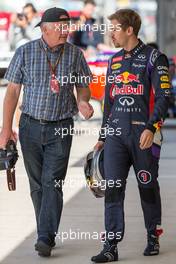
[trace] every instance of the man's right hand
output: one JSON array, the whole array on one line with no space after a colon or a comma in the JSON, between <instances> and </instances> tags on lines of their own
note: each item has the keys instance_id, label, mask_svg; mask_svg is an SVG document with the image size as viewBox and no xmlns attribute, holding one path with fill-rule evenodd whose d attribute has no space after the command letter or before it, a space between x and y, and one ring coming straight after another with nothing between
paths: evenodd
<instances>
[{"instance_id":1,"label":"man's right hand","mask_svg":"<svg viewBox=\"0 0 176 264\"><path fill-rule=\"evenodd\" d=\"M2 129L0 133L0 149L5 149L7 144L10 139L14 141L15 143L17 140L17 134L11 130L6 130Z\"/></svg>"},{"instance_id":2,"label":"man's right hand","mask_svg":"<svg viewBox=\"0 0 176 264\"><path fill-rule=\"evenodd\" d=\"M104 142L102 141L98 141L96 145L94 146L94 150L97 151L102 149L104 145Z\"/></svg>"}]
</instances>

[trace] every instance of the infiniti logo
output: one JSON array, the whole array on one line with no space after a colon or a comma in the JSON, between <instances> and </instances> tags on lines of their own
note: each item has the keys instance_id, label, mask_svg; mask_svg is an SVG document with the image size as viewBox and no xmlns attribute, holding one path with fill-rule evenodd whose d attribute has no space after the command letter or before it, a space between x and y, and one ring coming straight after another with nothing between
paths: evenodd
<instances>
[{"instance_id":1,"label":"infiniti logo","mask_svg":"<svg viewBox=\"0 0 176 264\"><path fill-rule=\"evenodd\" d=\"M141 54L137 56L139 57L137 58L141 59L145 59L147 57L143 54Z\"/></svg>"},{"instance_id":2,"label":"infiniti logo","mask_svg":"<svg viewBox=\"0 0 176 264\"><path fill-rule=\"evenodd\" d=\"M128 96L123 96L125 97L121 97L119 100L120 104L123 106L130 106L134 104L134 99L133 98Z\"/></svg>"}]
</instances>

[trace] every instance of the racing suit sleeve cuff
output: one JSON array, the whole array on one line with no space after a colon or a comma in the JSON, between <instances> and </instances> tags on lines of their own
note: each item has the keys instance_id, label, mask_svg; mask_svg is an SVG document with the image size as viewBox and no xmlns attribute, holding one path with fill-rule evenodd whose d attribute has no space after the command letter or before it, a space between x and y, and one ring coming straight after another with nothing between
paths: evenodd
<instances>
[{"instance_id":1,"label":"racing suit sleeve cuff","mask_svg":"<svg viewBox=\"0 0 176 264\"><path fill-rule=\"evenodd\" d=\"M146 127L146 129L151 130L149 131L153 132L153 135L156 131L156 128L152 125L151 124L147 124Z\"/></svg>"}]
</instances>

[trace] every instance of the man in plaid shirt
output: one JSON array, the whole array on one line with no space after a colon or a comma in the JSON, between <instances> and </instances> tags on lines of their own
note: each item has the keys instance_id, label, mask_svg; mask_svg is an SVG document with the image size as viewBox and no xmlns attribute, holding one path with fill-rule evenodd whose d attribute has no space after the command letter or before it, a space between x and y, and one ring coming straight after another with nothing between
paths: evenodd
<instances>
[{"instance_id":1,"label":"man in plaid shirt","mask_svg":"<svg viewBox=\"0 0 176 264\"><path fill-rule=\"evenodd\" d=\"M24 160L25 168L29 179L31 194L36 216L38 239L35 248L39 255L47 257L51 255L51 251L55 243L55 236L57 232L61 216L63 204L62 182L64 181L66 174L72 140L72 133L63 136L55 131L70 131L73 127L73 117L79 110L87 120L93 115L93 109L89 102L90 96L89 83L92 77L90 70L81 51L75 46L67 42L68 31L69 15L64 9L58 8L52 8L45 11L39 24L42 32L42 38L28 43L18 48L14 56L6 73L5 77L9 82L4 102L3 128L0 134L0 148L5 148L9 139L15 139L12 129L12 124L14 113L16 108L22 85L23 85L23 99L21 107L22 114L20 119L19 128L19 137ZM77 100L74 95L74 87L76 87L77 95ZM74 82L68 77L73 76Z\"/></svg>"}]
</instances>

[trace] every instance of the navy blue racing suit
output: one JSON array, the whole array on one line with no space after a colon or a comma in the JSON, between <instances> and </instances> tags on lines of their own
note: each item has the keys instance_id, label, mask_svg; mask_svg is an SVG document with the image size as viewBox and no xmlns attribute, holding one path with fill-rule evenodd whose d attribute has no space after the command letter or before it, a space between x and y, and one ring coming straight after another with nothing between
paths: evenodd
<instances>
[{"instance_id":1,"label":"navy blue racing suit","mask_svg":"<svg viewBox=\"0 0 176 264\"><path fill-rule=\"evenodd\" d=\"M167 113L171 89L168 70L168 61L165 55L145 44L140 39L138 44L132 51L127 52L123 49L116 53L109 61L106 79L105 98L103 121L101 130L99 140L105 141L104 148L104 169L106 182L105 201L105 227L107 234L114 234L118 241L122 240L124 233L124 202L126 183L130 167L133 166L137 179L146 228L148 233L154 232L161 223L161 207L160 190L158 182L158 167L162 137L160 128ZM144 150L140 150L139 143L141 134L146 128L154 133L154 139L152 147ZM154 97L154 108L152 113L150 113L150 98L153 91ZM121 181L120 187L115 185L113 187L108 184L112 179L115 183Z\"/></svg>"}]
</instances>

